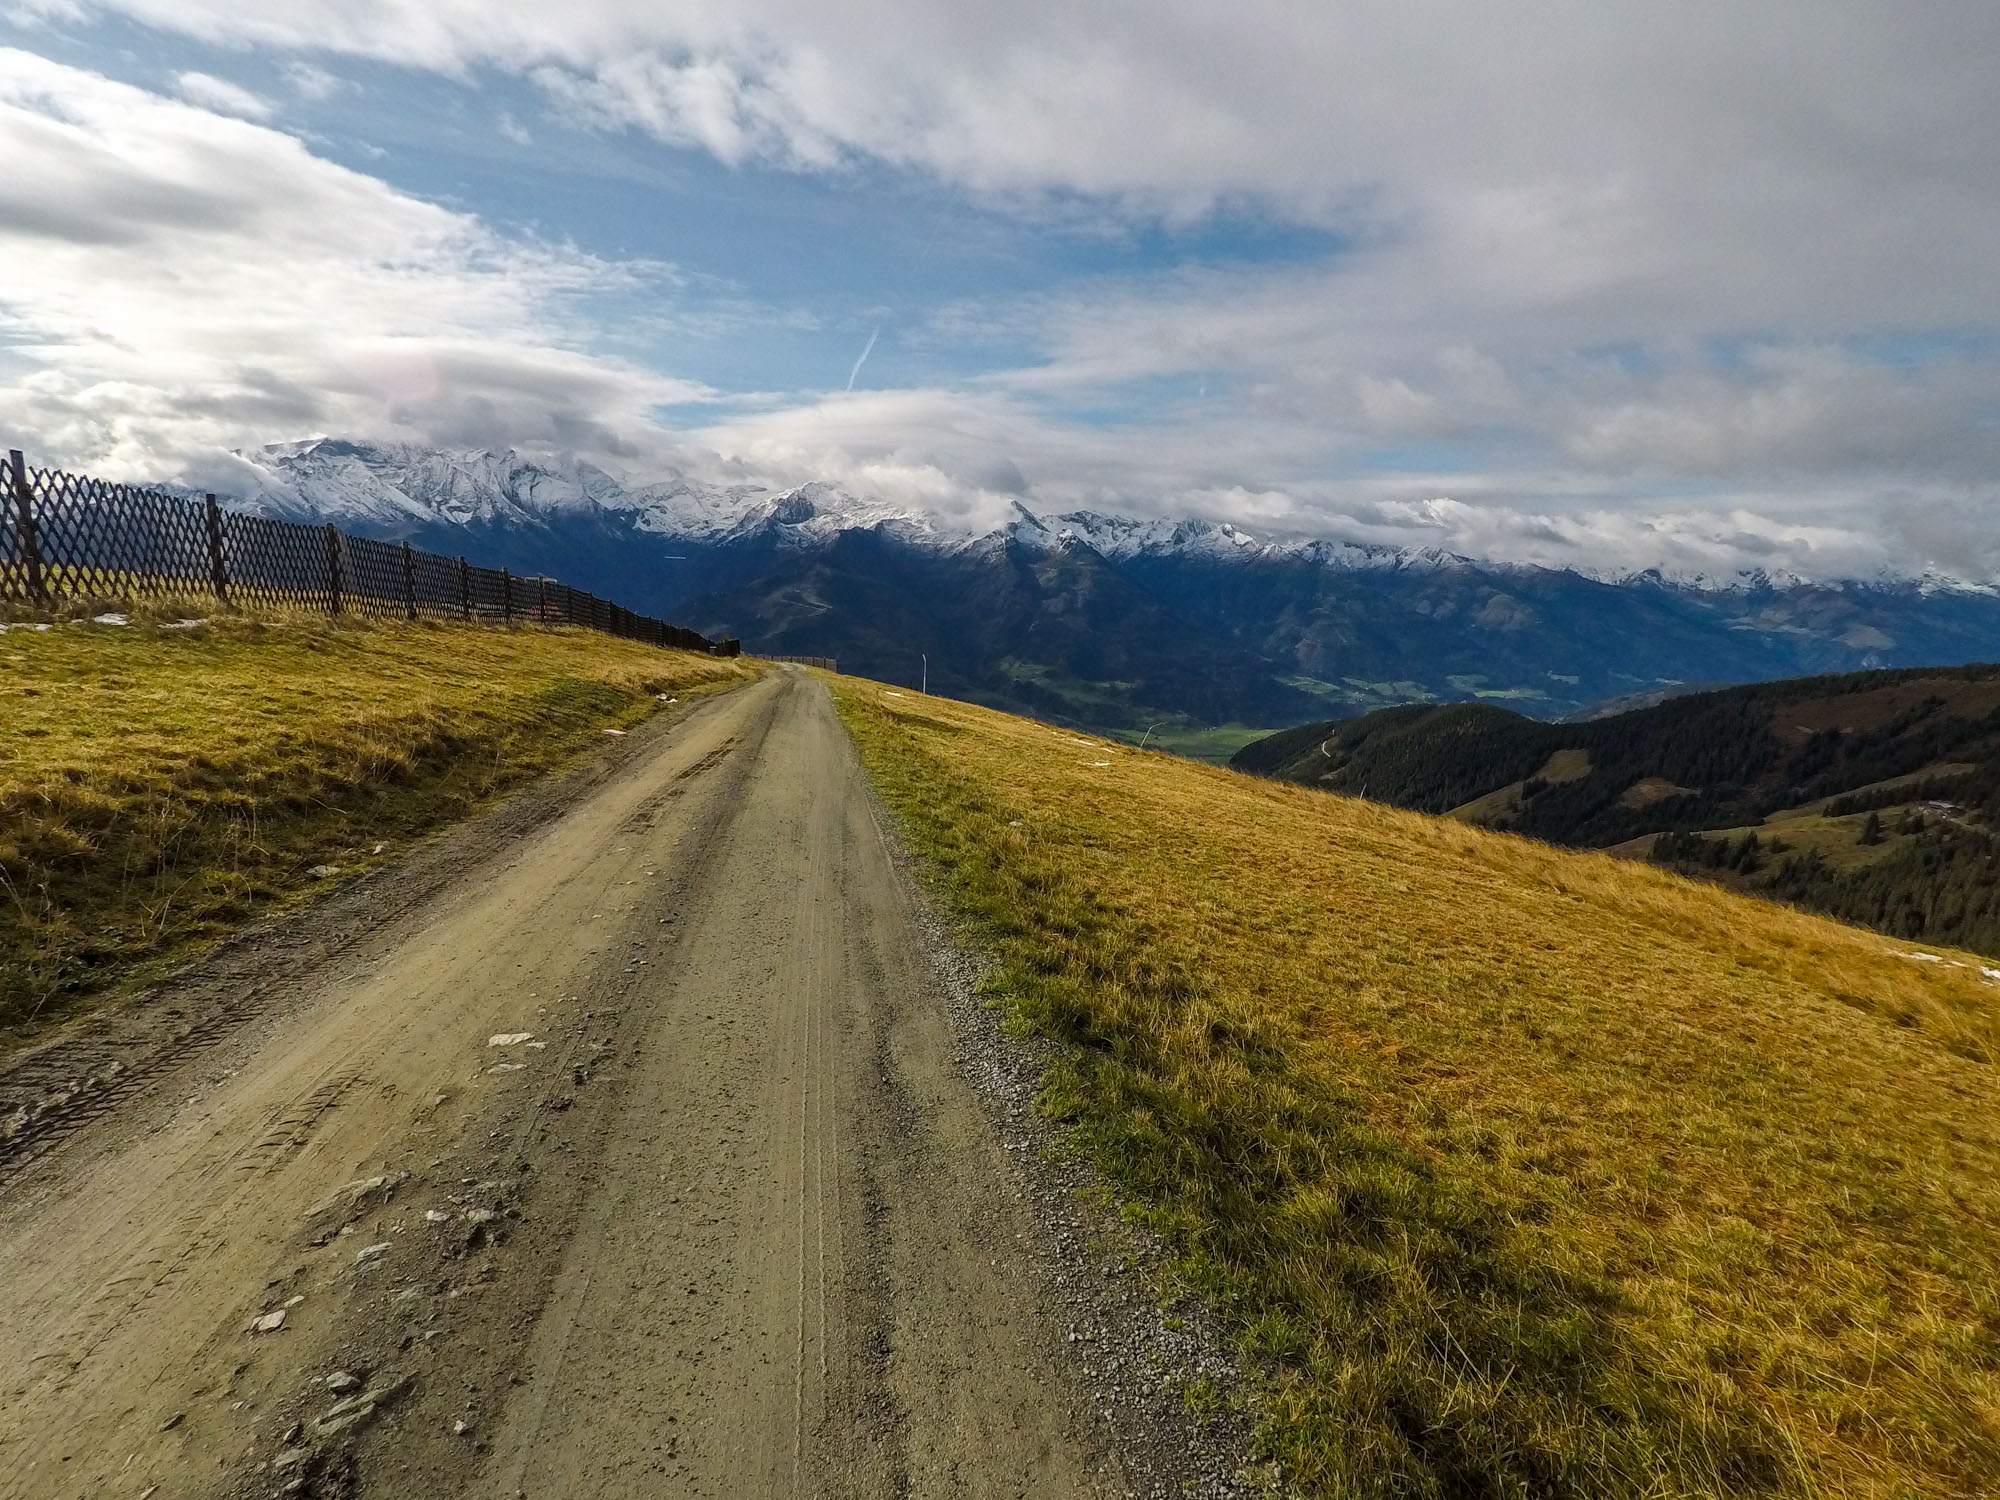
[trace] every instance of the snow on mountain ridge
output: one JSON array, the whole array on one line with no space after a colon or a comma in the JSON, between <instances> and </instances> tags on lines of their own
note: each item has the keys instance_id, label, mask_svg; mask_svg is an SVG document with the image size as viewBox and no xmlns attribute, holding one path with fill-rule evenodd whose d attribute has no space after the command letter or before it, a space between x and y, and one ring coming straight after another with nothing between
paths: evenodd
<instances>
[{"instance_id":1,"label":"snow on mountain ridge","mask_svg":"<svg viewBox=\"0 0 2000 1500\"><path fill-rule=\"evenodd\" d=\"M371 445L324 438L277 445L237 455L251 470L260 487L248 499L256 510L295 519L361 522L392 526L426 522L542 524L553 513L616 506L624 491L616 480L591 464L575 460L532 461L512 452L455 452L404 445Z\"/></svg>"},{"instance_id":2,"label":"snow on mountain ridge","mask_svg":"<svg viewBox=\"0 0 2000 1500\"><path fill-rule=\"evenodd\" d=\"M320 437L239 454L255 490L244 498L253 509L282 518L350 524L392 535L439 523L545 529L569 516L624 515L637 530L669 540L716 546L762 537L789 549L822 546L847 530L888 527L913 544L952 549L1009 544L1041 551L1082 544L1112 561L1164 556L1221 563L1302 564L1338 570L1433 571L1468 567L1499 574L1554 571L1535 564L1475 559L1437 546L1401 547L1351 539L1260 533L1222 520L1146 518L1084 510L1040 516L1016 500L1011 518L995 530L975 533L918 512L816 480L779 492L756 484L716 485L683 475L642 483L627 482L574 455L527 455L514 450L451 450ZM1578 563L1564 570L1611 586L1654 585L1712 593L1847 585L1916 588L1925 593L2000 591L1930 570L1918 578L1813 579L1787 571L1622 569Z\"/></svg>"},{"instance_id":3,"label":"snow on mountain ridge","mask_svg":"<svg viewBox=\"0 0 2000 1500\"><path fill-rule=\"evenodd\" d=\"M803 539L848 525L915 519L902 511L847 496L830 485L811 484L778 494L756 485L718 486L681 476L639 485L628 484L589 462L569 456L529 456L514 450L451 450L317 438L238 454L255 484L245 501L259 512L292 519L357 523L393 529L432 523L544 526L567 514L606 512L630 516L638 529L669 537L715 541L788 519Z\"/></svg>"},{"instance_id":4,"label":"snow on mountain ridge","mask_svg":"<svg viewBox=\"0 0 2000 1500\"><path fill-rule=\"evenodd\" d=\"M516 451L450 450L316 438L238 454L255 475L257 490L244 498L258 511L287 518L359 523L394 529L439 522L546 526L554 516L593 509L630 515L639 529L668 538L719 544L769 530L782 542L803 546L823 543L842 530L890 525L912 540L949 547L1001 536L1032 547L1078 542L1113 560L1164 553L1234 560L1296 558L1331 566L1384 567L1430 566L1468 561L1437 549L1399 549L1352 541L1273 537L1204 518L1150 519L1080 510L1043 518L1016 501L1014 518L994 533L955 530L921 512L856 495L821 480L774 492L757 485L717 486L683 476L633 486L573 456L527 456Z\"/></svg>"}]
</instances>

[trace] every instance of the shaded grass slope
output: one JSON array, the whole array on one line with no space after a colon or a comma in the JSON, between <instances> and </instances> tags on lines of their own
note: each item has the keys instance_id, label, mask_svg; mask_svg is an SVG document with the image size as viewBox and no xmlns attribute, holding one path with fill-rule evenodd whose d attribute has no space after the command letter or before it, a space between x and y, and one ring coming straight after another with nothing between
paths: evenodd
<instances>
[{"instance_id":1,"label":"shaded grass slope","mask_svg":"<svg viewBox=\"0 0 2000 1500\"><path fill-rule=\"evenodd\" d=\"M1263 1376L1260 1439L1300 1491L1315 1496L1965 1495L2000 1484L2000 1128L1993 1109L2000 994L1963 954L1915 963L1890 939L1633 864L1192 764L975 708L839 680L835 693L878 787L997 966L992 982L1020 1026L1059 1042L1045 1096L1131 1207L1166 1234L1181 1275L1219 1308Z\"/></svg>"},{"instance_id":2,"label":"shaded grass slope","mask_svg":"<svg viewBox=\"0 0 2000 1500\"><path fill-rule=\"evenodd\" d=\"M681 696L737 683L751 668L737 662L657 649L585 631L366 622L306 617L214 620L185 629L141 622L122 629L72 621L41 633L17 627L0 635L0 1045L239 926L334 872L350 873L496 793L558 764L602 733L653 711L658 693Z\"/></svg>"}]
</instances>

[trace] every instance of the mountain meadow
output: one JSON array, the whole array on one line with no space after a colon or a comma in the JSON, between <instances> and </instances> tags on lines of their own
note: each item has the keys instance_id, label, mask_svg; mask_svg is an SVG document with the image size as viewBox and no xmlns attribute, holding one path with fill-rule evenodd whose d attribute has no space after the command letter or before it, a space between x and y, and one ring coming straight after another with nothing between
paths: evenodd
<instances>
[{"instance_id":1,"label":"mountain meadow","mask_svg":"<svg viewBox=\"0 0 2000 1500\"><path fill-rule=\"evenodd\" d=\"M1411 705L1338 721L1304 725L1244 746L1231 762L1238 769L1456 818L1557 843L1655 860L1686 873L1870 926L1912 942L1946 943L2000 955L2000 666L1969 666L1858 673L1764 683L1695 694L1582 723L1545 723L1488 704Z\"/></svg>"},{"instance_id":2,"label":"mountain meadow","mask_svg":"<svg viewBox=\"0 0 2000 1500\"><path fill-rule=\"evenodd\" d=\"M1633 862L1502 835L1463 822L1212 768L968 705L838 678L835 696L879 788L964 929L994 960L987 989L1017 1029L1053 1044L1044 1098L1125 1205L1173 1249L1167 1293L1195 1291L1217 1309L1256 1371L1257 1443L1298 1493L1314 1496L1936 1496L1984 1493L2000 1468L2000 1125L1991 1106L2000 1005L1976 958L1948 950L1914 963L1900 942ZM1425 779L1413 755L1403 791L1440 807L1479 793L1476 784ZM1520 780L1547 762L1539 740L1511 762Z\"/></svg>"}]
</instances>

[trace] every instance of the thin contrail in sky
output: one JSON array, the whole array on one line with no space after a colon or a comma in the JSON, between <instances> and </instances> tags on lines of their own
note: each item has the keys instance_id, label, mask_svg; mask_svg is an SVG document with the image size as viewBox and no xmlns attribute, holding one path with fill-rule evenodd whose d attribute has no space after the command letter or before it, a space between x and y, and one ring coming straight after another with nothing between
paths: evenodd
<instances>
[{"instance_id":1,"label":"thin contrail in sky","mask_svg":"<svg viewBox=\"0 0 2000 1500\"><path fill-rule=\"evenodd\" d=\"M879 332L879 324L871 333L867 342L851 369L846 388L850 393L853 389L855 381L876 343Z\"/></svg>"}]
</instances>

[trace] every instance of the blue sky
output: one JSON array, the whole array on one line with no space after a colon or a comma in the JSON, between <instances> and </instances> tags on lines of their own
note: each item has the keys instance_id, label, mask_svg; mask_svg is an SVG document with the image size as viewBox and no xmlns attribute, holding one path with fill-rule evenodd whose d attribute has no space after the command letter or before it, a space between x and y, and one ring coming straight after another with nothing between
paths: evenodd
<instances>
[{"instance_id":1,"label":"blue sky","mask_svg":"<svg viewBox=\"0 0 2000 1500\"><path fill-rule=\"evenodd\" d=\"M307 139L317 155L417 196L469 212L504 233L569 242L606 260L663 262L683 281L599 303L609 321L674 309L673 333L635 346L677 375L735 393L841 388L872 331L881 330L858 385L905 386L965 378L1033 358L1031 345L1004 332L950 339L930 327L934 312L965 302L1024 296L1046 288L1167 272L1186 265L1251 266L1322 262L1337 253L1339 239L1321 227L1280 220L1247 204L1180 223L1118 214L1084 198L1016 213L920 174L857 161L834 176L729 165L700 150L671 147L632 129L590 128L549 109L542 90L492 66L448 78L354 57L310 64L323 78L302 89L271 52L210 44L105 13L75 18L0 18L6 42L168 97L189 71L227 82L274 106L268 120Z\"/></svg>"},{"instance_id":2,"label":"blue sky","mask_svg":"<svg viewBox=\"0 0 2000 1500\"><path fill-rule=\"evenodd\" d=\"M1284 0L994 8L941 0L572 0L561 8L445 0L21 0L0 18L0 149L28 168L0 184L0 427L52 458L132 474L227 472L226 451L321 432L442 444L574 449L622 471L780 485L822 477L977 527L1012 501L1170 514L1580 566L1722 574L1750 565L1842 576L1931 568L1990 578L2000 404L2000 165L1999 12L1944 4L1631 7L1426 0L1390 13Z\"/></svg>"}]
</instances>

